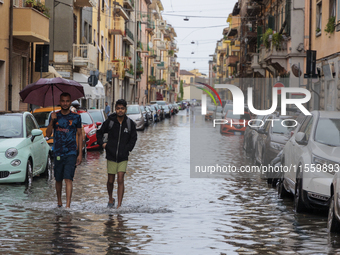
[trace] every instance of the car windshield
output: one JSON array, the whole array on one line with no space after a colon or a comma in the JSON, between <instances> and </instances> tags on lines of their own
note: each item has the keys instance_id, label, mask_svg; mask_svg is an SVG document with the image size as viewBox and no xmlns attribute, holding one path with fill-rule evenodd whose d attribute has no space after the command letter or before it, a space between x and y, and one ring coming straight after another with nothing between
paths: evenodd
<instances>
[{"instance_id":1,"label":"car windshield","mask_svg":"<svg viewBox=\"0 0 340 255\"><path fill-rule=\"evenodd\" d=\"M86 125L91 124L93 124L92 120L89 114L90 113L84 112L82 113L80 113L82 121L82 123Z\"/></svg>"},{"instance_id":2,"label":"car windshield","mask_svg":"<svg viewBox=\"0 0 340 255\"><path fill-rule=\"evenodd\" d=\"M340 119L338 119L332 118L334 119L326 118L321 118L323 119L319 119L316 130L315 137L315 141L316 141L323 144L330 145L328 146L340 147Z\"/></svg>"},{"instance_id":3,"label":"car windshield","mask_svg":"<svg viewBox=\"0 0 340 255\"><path fill-rule=\"evenodd\" d=\"M127 115L132 114L139 114L140 112L139 107L137 106L128 106L127 109L127 113L126 113Z\"/></svg>"},{"instance_id":4,"label":"car windshield","mask_svg":"<svg viewBox=\"0 0 340 255\"><path fill-rule=\"evenodd\" d=\"M142 112L146 110L145 109L144 106L140 106L140 108Z\"/></svg>"},{"instance_id":5,"label":"car windshield","mask_svg":"<svg viewBox=\"0 0 340 255\"><path fill-rule=\"evenodd\" d=\"M49 122L50 111L49 113L49 111L47 112L37 112L33 113L33 115L37 121L40 128L44 128L48 126Z\"/></svg>"},{"instance_id":6,"label":"car windshield","mask_svg":"<svg viewBox=\"0 0 340 255\"><path fill-rule=\"evenodd\" d=\"M164 101L157 101L157 104L160 105L165 105L167 103Z\"/></svg>"},{"instance_id":7,"label":"car windshield","mask_svg":"<svg viewBox=\"0 0 340 255\"><path fill-rule=\"evenodd\" d=\"M251 118L250 114L248 113L246 113L242 115L234 115L233 112L229 110L226 117L228 118L235 119L239 119L250 120Z\"/></svg>"},{"instance_id":8,"label":"car windshield","mask_svg":"<svg viewBox=\"0 0 340 255\"><path fill-rule=\"evenodd\" d=\"M7 138L21 138L23 137L22 116L9 116L4 115L0 116L0 139Z\"/></svg>"},{"instance_id":9,"label":"car windshield","mask_svg":"<svg viewBox=\"0 0 340 255\"><path fill-rule=\"evenodd\" d=\"M99 111L90 111L89 113L94 121L95 122L102 122L100 123L104 122L103 116L101 112Z\"/></svg>"},{"instance_id":10,"label":"car windshield","mask_svg":"<svg viewBox=\"0 0 340 255\"><path fill-rule=\"evenodd\" d=\"M168 105L164 105L161 107L165 110L169 110L169 106Z\"/></svg>"},{"instance_id":11,"label":"car windshield","mask_svg":"<svg viewBox=\"0 0 340 255\"><path fill-rule=\"evenodd\" d=\"M286 120L282 126L282 123L283 119L277 119L280 121L273 121L273 126L271 132L275 134L290 134L292 130L293 131L294 131L296 127L291 127L292 126L293 126L297 123L293 120ZM290 126L289 127L285 127L288 126Z\"/></svg>"}]
</instances>

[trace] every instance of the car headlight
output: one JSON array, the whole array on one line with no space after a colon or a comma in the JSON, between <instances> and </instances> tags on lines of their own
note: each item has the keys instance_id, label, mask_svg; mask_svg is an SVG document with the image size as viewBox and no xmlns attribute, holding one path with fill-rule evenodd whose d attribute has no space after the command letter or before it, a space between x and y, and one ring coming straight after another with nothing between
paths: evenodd
<instances>
[{"instance_id":1,"label":"car headlight","mask_svg":"<svg viewBox=\"0 0 340 255\"><path fill-rule=\"evenodd\" d=\"M339 172L340 163L338 162L331 161L314 155L312 155L312 164L314 164L317 172L323 172L335 175L336 172Z\"/></svg>"},{"instance_id":2,"label":"car headlight","mask_svg":"<svg viewBox=\"0 0 340 255\"><path fill-rule=\"evenodd\" d=\"M96 129L92 129L88 134L88 136L91 136L95 134L96 133Z\"/></svg>"},{"instance_id":3,"label":"car headlight","mask_svg":"<svg viewBox=\"0 0 340 255\"><path fill-rule=\"evenodd\" d=\"M15 148L10 148L6 150L5 154L6 158L13 158L18 155L18 150Z\"/></svg>"},{"instance_id":4,"label":"car headlight","mask_svg":"<svg viewBox=\"0 0 340 255\"><path fill-rule=\"evenodd\" d=\"M17 159L15 160L13 160L10 164L15 167L20 165L21 163L21 161Z\"/></svg>"},{"instance_id":5,"label":"car headlight","mask_svg":"<svg viewBox=\"0 0 340 255\"><path fill-rule=\"evenodd\" d=\"M279 143L274 142L270 142L270 147L274 148L276 150L281 151L283 149L284 145Z\"/></svg>"}]
</instances>

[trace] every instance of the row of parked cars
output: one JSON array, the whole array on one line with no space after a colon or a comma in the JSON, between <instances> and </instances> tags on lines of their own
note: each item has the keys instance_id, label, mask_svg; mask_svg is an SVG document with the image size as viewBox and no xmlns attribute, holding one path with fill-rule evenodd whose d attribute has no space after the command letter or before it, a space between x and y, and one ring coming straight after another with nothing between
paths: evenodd
<instances>
[{"instance_id":1,"label":"row of parked cars","mask_svg":"<svg viewBox=\"0 0 340 255\"><path fill-rule=\"evenodd\" d=\"M135 122L137 130L144 130L145 128L153 123L161 121L167 118L171 118L171 116L179 112L179 108L178 104L174 103L173 104L169 104L164 101L152 101L150 105L127 105L127 116Z\"/></svg>"},{"instance_id":2,"label":"row of parked cars","mask_svg":"<svg viewBox=\"0 0 340 255\"><path fill-rule=\"evenodd\" d=\"M254 118L265 123L262 127L256 127L258 123L252 123L252 127L248 125L245 130L243 147L258 165L276 167L276 169L268 172L261 177L266 178L268 183L277 188L279 197L283 198L291 196L294 198L294 205L296 213L306 212L312 209L322 210L323 209L328 209L328 229L332 232L340 232L340 137L340 112L317 111L313 111L309 117L303 114L296 116L282 116L274 114L263 116L255 116ZM285 125L282 125L282 121L285 121Z\"/></svg>"}]
</instances>

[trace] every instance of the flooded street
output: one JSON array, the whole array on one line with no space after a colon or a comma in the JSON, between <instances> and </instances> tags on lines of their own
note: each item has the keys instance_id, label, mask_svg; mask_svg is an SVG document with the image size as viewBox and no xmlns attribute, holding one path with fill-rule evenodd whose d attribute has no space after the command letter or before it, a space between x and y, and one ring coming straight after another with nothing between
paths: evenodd
<instances>
[{"instance_id":1,"label":"flooded street","mask_svg":"<svg viewBox=\"0 0 340 255\"><path fill-rule=\"evenodd\" d=\"M256 173L250 178L235 175L224 178L190 178L190 148L190 124L191 116L186 116L186 111L181 111L178 115L156 124L142 132L138 132L138 140L135 149L131 154L125 179L125 193L122 206L119 210L106 208L108 200L106 188L107 175L105 153L98 151L89 151L87 159L76 170L71 210L57 209L54 182L48 182L43 178L35 178L30 192L25 194L25 185L0 185L0 254L203 254L335 254L340 251L340 236L327 233L327 213L294 214L292 199L278 199L276 190L270 187ZM202 128L202 137L209 134L209 139L218 140L220 145L213 153L220 152L220 157L237 165L252 164L242 150L243 136L221 136L218 128L207 134L203 133L210 129ZM207 125L198 110L194 121L199 125ZM65 192L62 198L65 204Z\"/></svg>"}]
</instances>

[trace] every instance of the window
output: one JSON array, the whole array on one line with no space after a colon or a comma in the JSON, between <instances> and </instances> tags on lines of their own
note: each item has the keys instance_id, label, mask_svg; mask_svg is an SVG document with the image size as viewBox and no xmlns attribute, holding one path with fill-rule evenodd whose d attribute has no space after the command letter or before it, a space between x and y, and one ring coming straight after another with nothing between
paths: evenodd
<instances>
[{"instance_id":1,"label":"window","mask_svg":"<svg viewBox=\"0 0 340 255\"><path fill-rule=\"evenodd\" d=\"M89 38L88 37L88 24L85 20L84 25L84 36L87 44Z\"/></svg>"},{"instance_id":2,"label":"window","mask_svg":"<svg viewBox=\"0 0 340 255\"><path fill-rule=\"evenodd\" d=\"M30 116L28 114L26 117L26 137L32 136L31 135L31 133L33 129L36 129L36 126L34 122Z\"/></svg>"},{"instance_id":3,"label":"window","mask_svg":"<svg viewBox=\"0 0 340 255\"><path fill-rule=\"evenodd\" d=\"M103 2L101 4L103 5L101 6L102 8L101 7L103 13L104 11L105 0L100 1Z\"/></svg>"},{"instance_id":4,"label":"window","mask_svg":"<svg viewBox=\"0 0 340 255\"><path fill-rule=\"evenodd\" d=\"M190 78L190 83L193 83L193 77Z\"/></svg>"},{"instance_id":5,"label":"window","mask_svg":"<svg viewBox=\"0 0 340 255\"><path fill-rule=\"evenodd\" d=\"M109 40L108 45L108 54L110 58L111 56L111 43Z\"/></svg>"},{"instance_id":6,"label":"window","mask_svg":"<svg viewBox=\"0 0 340 255\"><path fill-rule=\"evenodd\" d=\"M339 23L340 19L340 0L337 0L337 17L336 19Z\"/></svg>"},{"instance_id":7,"label":"window","mask_svg":"<svg viewBox=\"0 0 340 255\"><path fill-rule=\"evenodd\" d=\"M21 90L25 88L26 86L26 81L27 83L26 79L27 75L26 77L27 66L26 61L26 57L22 57L21 60L21 73L22 71L21 78Z\"/></svg>"},{"instance_id":8,"label":"window","mask_svg":"<svg viewBox=\"0 0 340 255\"><path fill-rule=\"evenodd\" d=\"M316 28L316 34L321 33L322 29L322 3L321 1L317 4L316 13L317 11L316 16L316 23L317 21Z\"/></svg>"},{"instance_id":9,"label":"window","mask_svg":"<svg viewBox=\"0 0 340 255\"><path fill-rule=\"evenodd\" d=\"M13 0L13 5L16 7L23 7L21 6L20 5L19 0Z\"/></svg>"},{"instance_id":10,"label":"window","mask_svg":"<svg viewBox=\"0 0 340 255\"><path fill-rule=\"evenodd\" d=\"M94 36L93 40L94 39L93 45L94 44L95 47L96 45L96 30L94 28L94 34L93 32Z\"/></svg>"},{"instance_id":11,"label":"window","mask_svg":"<svg viewBox=\"0 0 340 255\"><path fill-rule=\"evenodd\" d=\"M329 17L336 17L336 0L330 0L330 8Z\"/></svg>"}]
</instances>

